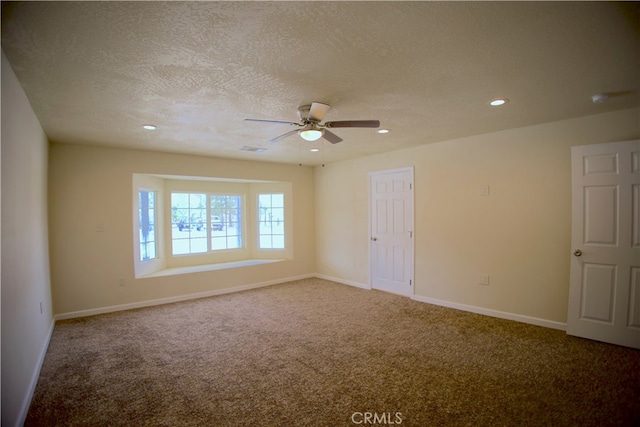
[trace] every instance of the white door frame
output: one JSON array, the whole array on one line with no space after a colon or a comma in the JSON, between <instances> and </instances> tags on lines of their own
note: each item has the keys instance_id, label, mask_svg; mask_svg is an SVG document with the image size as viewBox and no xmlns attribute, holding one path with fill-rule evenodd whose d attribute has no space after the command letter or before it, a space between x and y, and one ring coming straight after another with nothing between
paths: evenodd
<instances>
[{"instance_id":1,"label":"white door frame","mask_svg":"<svg viewBox=\"0 0 640 427\"><path fill-rule=\"evenodd\" d=\"M411 215L411 223L409 226L411 230L410 255L410 281L411 285L410 293L405 295L410 297L415 294L415 224L414 179L414 166L408 166L406 167L375 171L369 172L368 181L368 228L367 232L368 246L368 258L369 262L368 275L368 284L370 289L374 289L373 282L373 273L374 263L371 237L372 229L372 193L372 180L374 176L386 174L401 173L410 173L411 206L412 210Z\"/></svg>"}]
</instances>

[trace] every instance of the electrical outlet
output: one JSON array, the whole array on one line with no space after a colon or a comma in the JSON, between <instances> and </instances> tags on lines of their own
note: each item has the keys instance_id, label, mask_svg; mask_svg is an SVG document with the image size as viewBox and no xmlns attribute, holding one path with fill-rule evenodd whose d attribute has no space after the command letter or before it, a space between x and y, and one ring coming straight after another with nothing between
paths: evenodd
<instances>
[{"instance_id":1,"label":"electrical outlet","mask_svg":"<svg viewBox=\"0 0 640 427\"><path fill-rule=\"evenodd\" d=\"M490 189L489 185L484 185L480 187L479 191L479 195L485 197L489 196L490 194Z\"/></svg>"},{"instance_id":2,"label":"electrical outlet","mask_svg":"<svg viewBox=\"0 0 640 427\"><path fill-rule=\"evenodd\" d=\"M125 286L126 283L124 278L119 278L118 281L119 286Z\"/></svg>"},{"instance_id":3,"label":"electrical outlet","mask_svg":"<svg viewBox=\"0 0 640 427\"><path fill-rule=\"evenodd\" d=\"M490 280L489 275L480 275L479 278L479 282L477 282L481 285L489 285Z\"/></svg>"}]
</instances>

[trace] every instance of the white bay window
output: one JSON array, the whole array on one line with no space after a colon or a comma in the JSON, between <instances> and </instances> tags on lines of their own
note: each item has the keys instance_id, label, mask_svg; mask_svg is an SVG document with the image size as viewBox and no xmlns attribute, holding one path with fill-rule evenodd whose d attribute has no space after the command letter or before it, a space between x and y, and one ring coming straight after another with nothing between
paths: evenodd
<instances>
[{"instance_id":1,"label":"white bay window","mask_svg":"<svg viewBox=\"0 0 640 427\"><path fill-rule=\"evenodd\" d=\"M136 277L164 274L179 274L180 269L200 266L206 270L208 265L212 269L225 268L288 259L293 257L291 183L282 182L238 180L195 177L175 177L163 175L134 174L134 227L135 269Z\"/></svg>"}]
</instances>

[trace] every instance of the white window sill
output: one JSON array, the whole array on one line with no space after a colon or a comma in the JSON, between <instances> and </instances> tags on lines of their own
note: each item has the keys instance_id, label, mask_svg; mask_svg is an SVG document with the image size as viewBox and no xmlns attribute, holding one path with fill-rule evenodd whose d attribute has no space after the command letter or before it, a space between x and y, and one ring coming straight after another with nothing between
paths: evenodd
<instances>
[{"instance_id":1,"label":"white window sill","mask_svg":"<svg viewBox=\"0 0 640 427\"><path fill-rule=\"evenodd\" d=\"M143 276L138 277L143 278L167 276L193 273L226 269L265 264L283 261L285 259L252 259L250 260L246 260L222 263L201 265L185 267L168 268L160 271Z\"/></svg>"}]
</instances>

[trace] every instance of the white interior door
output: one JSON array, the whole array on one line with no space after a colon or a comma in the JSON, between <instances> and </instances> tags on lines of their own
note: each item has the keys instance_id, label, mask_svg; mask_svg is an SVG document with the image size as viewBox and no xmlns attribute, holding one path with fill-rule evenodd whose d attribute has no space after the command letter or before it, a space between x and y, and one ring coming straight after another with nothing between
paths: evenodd
<instances>
[{"instance_id":1,"label":"white interior door","mask_svg":"<svg viewBox=\"0 0 640 427\"><path fill-rule=\"evenodd\" d=\"M572 251L570 289L567 325L568 334L640 349L640 141L636 141L572 147Z\"/></svg>"},{"instance_id":2,"label":"white interior door","mask_svg":"<svg viewBox=\"0 0 640 427\"><path fill-rule=\"evenodd\" d=\"M413 243L414 217L413 194L413 168L408 168L370 173L370 199L371 203L370 212L370 252L371 284L373 288L403 295L413 295L413 279L414 247Z\"/></svg>"}]
</instances>

